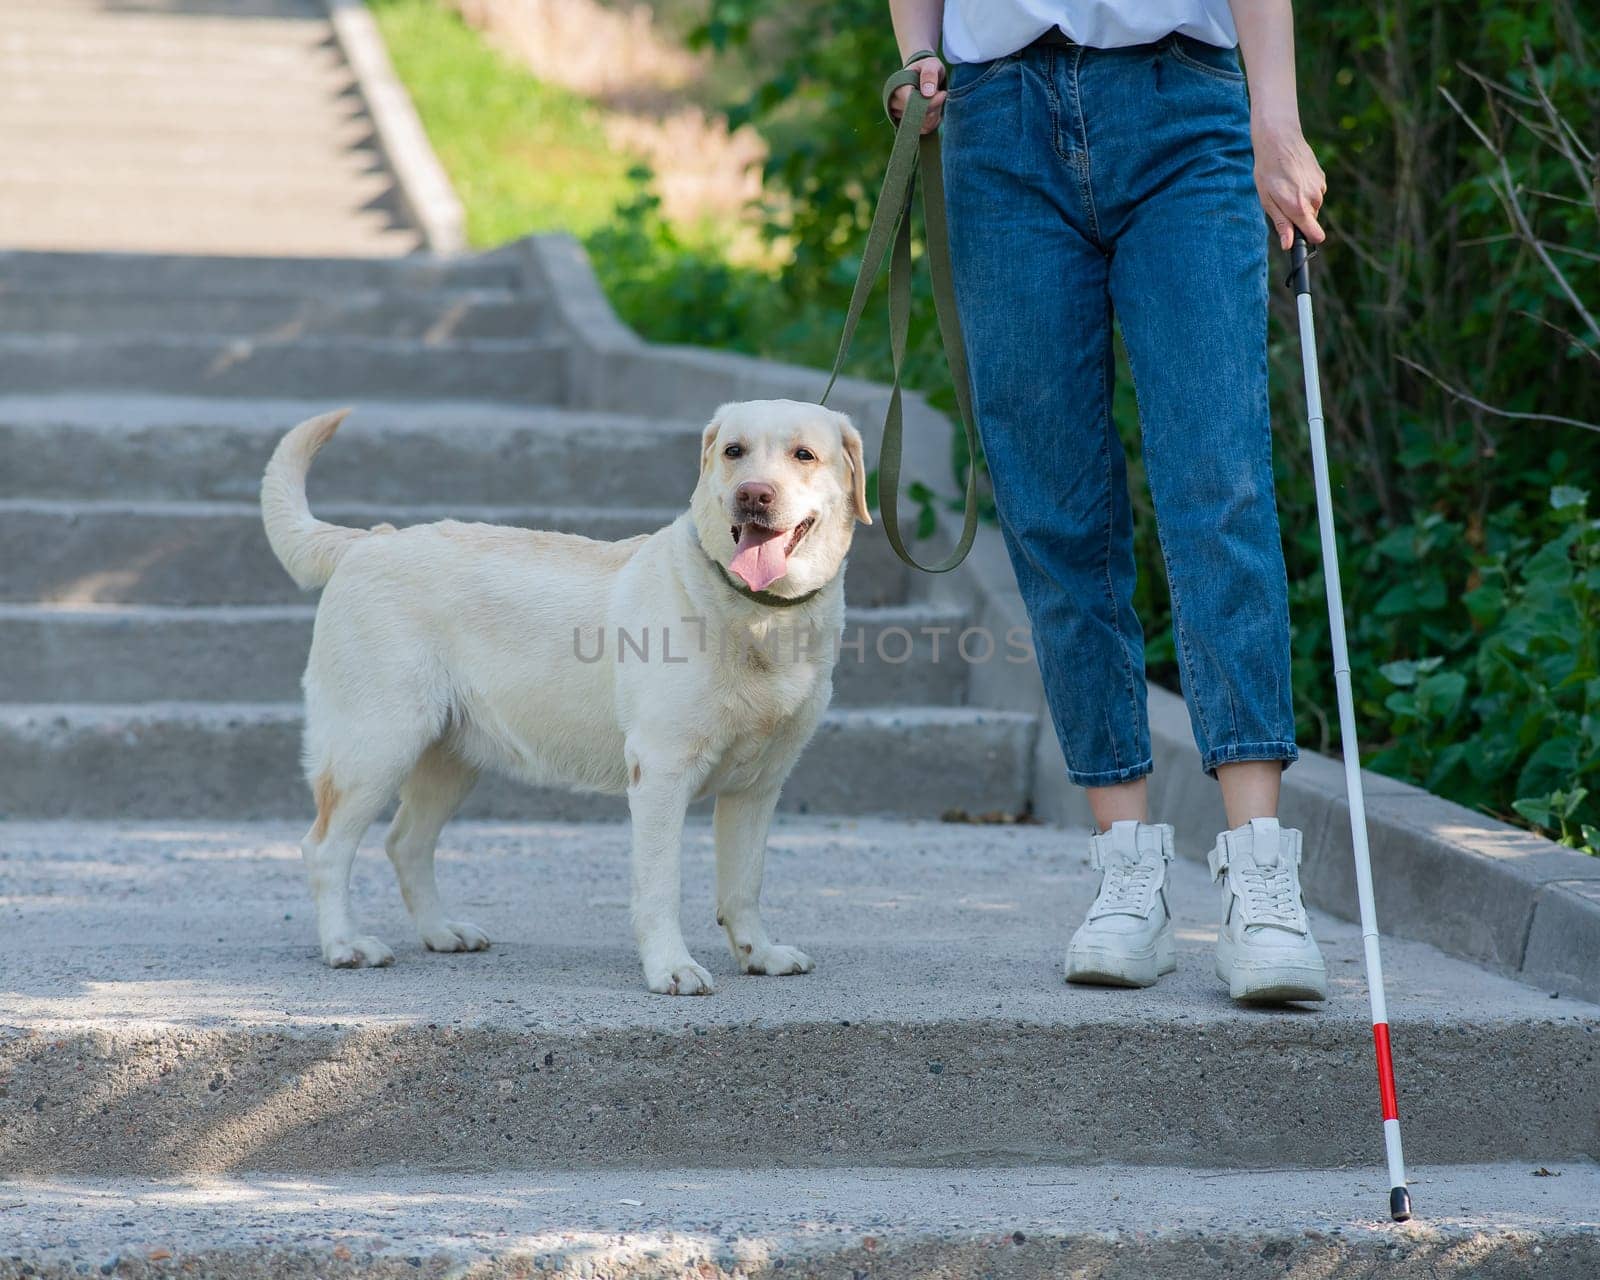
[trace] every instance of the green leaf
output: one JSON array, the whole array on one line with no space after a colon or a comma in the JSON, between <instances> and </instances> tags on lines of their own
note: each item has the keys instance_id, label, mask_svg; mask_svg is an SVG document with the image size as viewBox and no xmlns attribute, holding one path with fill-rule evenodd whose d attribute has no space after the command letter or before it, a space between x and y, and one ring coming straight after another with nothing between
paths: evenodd
<instances>
[{"instance_id":1,"label":"green leaf","mask_svg":"<svg viewBox=\"0 0 1600 1280\"><path fill-rule=\"evenodd\" d=\"M1524 564L1521 577L1530 584L1557 585L1570 583L1574 575L1574 568L1566 539L1557 539L1543 547Z\"/></svg>"},{"instance_id":2,"label":"green leaf","mask_svg":"<svg viewBox=\"0 0 1600 1280\"><path fill-rule=\"evenodd\" d=\"M1497 585L1485 584L1465 593L1461 598L1473 622L1480 627L1486 627L1502 614L1505 607L1506 595L1504 589Z\"/></svg>"},{"instance_id":3,"label":"green leaf","mask_svg":"<svg viewBox=\"0 0 1600 1280\"><path fill-rule=\"evenodd\" d=\"M1417 558L1415 547L1415 533L1410 527L1403 527L1394 530L1376 542L1374 548L1378 554L1401 563L1414 563Z\"/></svg>"},{"instance_id":4,"label":"green leaf","mask_svg":"<svg viewBox=\"0 0 1600 1280\"><path fill-rule=\"evenodd\" d=\"M1524 798L1513 801L1512 808L1520 815L1539 827L1550 828L1553 824L1553 816L1548 798Z\"/></svg>"},{"instance_id":5,"label":"green leaf","mask_svg":"<svg viewBox=\"0 0 1600 1280\"><path fill-rule=\"evenodd\" d=\"M1395 660L1379 666L1379 673L1392 684L1398 687L1406 687L1415 683L1418 672L1418 663L1413 660Z\"/></svg>"},{"instance_id":6,"label":"green leaf","mask_svg":"<svg viewBox=\"0 0 1600 1280\"><path fill-rule=\"evenodd\" d=\"M1566 791L1554 793L1551 798L1552 808L1558 815L1564 818L1570 818L1578 809L1589 794L1586 788L1579 786Z\"/></svg>"},{"instance_id":7,"label":"green leaf","mask_svg":"<svg viewBox=\"0 0 1600 1280\"><path fill-rule=\"evenodd\" d=\"M1380 616L1392 616L1414 612L1416 604L1416 593L1414 587L1407 583L1400 583L1385 592L1374 607L1374 612Z\"/></svg>"},{"instance_id":8,"label":"green leaf","mask_svg":"<svg viewBox=\"0 0 1600 1280\"><path fill-rule=\"evenodd\" d=\"M1587 491L1571 485L1556 485L1550 491L1550 505L1558 511L1575 506L1581 506L1586 503L1588 495Z\"/></svg>"},{"instance_id":9,"label":"green leaf","mask_svg":"<svg viewBox=\"0 0 1600 1280\"><path fill-rule=\"evenodd\" d=\"M1383 705L1398 716L1413 717L1417 716L1417 702L1413 693L1398 690L1389 695L1385 700Z\"/></svg>"},{"instance_id":10,"label":"green leaf","mask_svg":"<svg viewBox=\"0 0 1600 1280\"><path fill-rule=\"evenodd\" d=\"M1579 773L1582 750L1582 740L1576 733L1561 733L1553 737L1544 737L1528 757L1524 764L1516 786L1517 791L1524 794L1554 794L1569 786ZM1541 735L1551 732L1556 725L1539 725Z\"/></svg>"},{"instance_id":11,"label":"green leaf","mask_svg":"<svg viewBox=\"0 0 1600 1280\"><path fill-rule=\"evenodd\" d=\"M1435 655L1424 658L1395 660L1384 664L1379 668L1379 673L1392 684L1399 687L1406 687L1414 684L1419 676L1426 675L1438 669L1444 661L1442 656Z\"/></svg>"},{"instance_id":12,"label":"green leaf","mask_svg":"<svg viewBox=\"0 0 1600 1280\"><path fill-rule=\"evenodd\" d=\"M1458 710L1467 687L1467 677L1461 673L1447 671L1429 677L1418 686L1418 701L1429 713L1442 718L1452 718Z\"/></svg>"}]
</instances>

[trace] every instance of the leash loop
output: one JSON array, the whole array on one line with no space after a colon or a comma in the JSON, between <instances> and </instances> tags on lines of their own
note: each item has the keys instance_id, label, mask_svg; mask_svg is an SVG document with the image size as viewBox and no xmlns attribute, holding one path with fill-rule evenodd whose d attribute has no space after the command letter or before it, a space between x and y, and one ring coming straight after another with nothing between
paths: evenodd
<instances>
[{"instance_id":1,"label":"leash loop","mask_svg":"<svg viewBox=\"0 0 1600 1280\"><path fill-rule=\"evenodd\" d=\"M931 573L948 572L963 563L975 538L978 516L978 444L964 341L957 313L950 260L940 141L937 132L922 134L929 101L919 93L920 75L908 66L890 75L882 88L886 115L892 94L903 85L912 87L899 123L843 326L838 352L821 402L825 405L842 369L866 303L887 256L889 260L888 297L893 378L883 430L878 469L879 508L886 537L898 557L910 567ZM950 555L934 565L921 564L907 549L900 530L898 504L903 448L902 372L909 333L912 267L910 209L920 175L923 206L926 250L941 341L955 393L968 453L962 534ZM938 55L927 50L913 54L909 63Z\"/></svg>"}]
</instances>

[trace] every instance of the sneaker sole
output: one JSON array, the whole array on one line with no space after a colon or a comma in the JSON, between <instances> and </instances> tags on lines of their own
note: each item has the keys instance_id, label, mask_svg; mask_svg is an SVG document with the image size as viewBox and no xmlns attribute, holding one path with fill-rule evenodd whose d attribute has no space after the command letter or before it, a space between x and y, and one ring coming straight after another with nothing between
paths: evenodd
<instances>
[{"instance_id":1,"label":"sneaker sole","mask_svg":"<svg viewBox=\"0 0 1600 1280\"><path fill-rule=\"evenodd\" d=\"M1152 947L1141 953L1130 953L1107 948L1078 945L1069 946L1066 964L1066 981L1074 984L1142 988L1154 985L1161 976L1175 971L1177 967L1175 943L1170 929L1160 934Z\"/></svg>"},{"instance_id":2,"label":"sneaker sole","mask_svg":"<svg viewBox=\"0 0 1600 1280\"><path fill-rule=\"evenodd\" d=\"M1231 948L1218 941L1215 970L1218 978L1228 985L1231 998L1247 1003L1321 1002L1327 999L1326 967L1303 965L1278 965L1238 966L1232 961Z\"/></svg>"}]
</instances>

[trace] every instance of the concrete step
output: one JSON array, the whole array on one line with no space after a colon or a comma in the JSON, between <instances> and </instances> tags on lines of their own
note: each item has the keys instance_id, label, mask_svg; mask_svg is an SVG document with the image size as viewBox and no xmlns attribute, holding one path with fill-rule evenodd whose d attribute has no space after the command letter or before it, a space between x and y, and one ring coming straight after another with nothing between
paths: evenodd
<instances>
[{"instance_id":1,"label":"concrete step","mask_svg":"<svg viewBox=\"0 0 1600 1280\"><path fill-rule=\"evenodd\" d=\"M322 6L237 6L185 2L174 4L105 4L92 9L6 6L0 29L0 94L9 109L0 119L0 149L9 161L0 175L0 242L11 248L92 248L317 254L405 254L421 244L365 131L350 138L349 122L362 108L360 89ZM247 107L256 120L247 137L226 128ZM320 136L304 127L319 114L326 126ZM51 108L66 103L70 108L52 121ZM10 108L43 114L18 119ZM139 133L123 131L136 115ZM11 384L0 360L0 383Z\"/></svg>"},{"instance_id":2,"label":"concrete step","mask_svg":"<svg viewBox=\"0 0 1600 1280\"><path fill-rule=\"evenodd\" d=\"M323 79L291 85L293 92L273 92L258 79L234 81L169 75L165 78L123 74L112 68L96 76L98 96L90 97L83 76L75 75L57 79L42 75L0 81L0 108L47 114L59 107L62 120L79 119L90 125L121 122L127 114L159 124L215 108L217 124L250 117L252 103L257 109L253 118L256 128L283 124L289 130L298 129L305 121L320 118L331 124L354 118L370 119L366 103L352 77L330 72Z\"/></svg>"},{"instance_id":3,"label":"concrete step","mask_svg":"<svg viewBox=\"0 0 1600 1280\"><path fill-rule=\"evenodd\" d=\"M258 21L269 27L275 23L325 20L326 9L321 0L189 0L171 4L164 8L147 7L140 9L129 6L108 11L105 0L5 0L6 13L20 22L46 22L52 19L67 20L95 17L103 21L113 18L119 21L151 20L220 27L244 27L248 32ZM241 24L240 19L252 19L251 23Z\"/></svg>"},{"instance_id":4,"label":"concrete step","mask_svg":"<svg viewBox=\"0 0 1600 1280\"><path fill-rule=\"evenodd\" d=\"M297 298L306 293L330 294L377 289L513 289L519 283L515 253L498 252L451 260L422 255L393 259L367 259L165 254L27 251L0 253L0 297L21 291L49 291L107 296L115 293L162 294L174 296L250 294Z\"/></svg>"},{"instance_id":5,"label":"concrete step","mask_svg":"<svg viewBox=\"0 0 1600 1280\"><path fill-rule=\"evenodd\" d=\"M200 85L255 84L265 96L280 95L340 75L353 78L324 13L313 22L233 21L229 14L214 22L196 22L170 12L129 19L126 11L107 21L105 13L85 14L63 10L48 18L13 14L7 3L4 39L0 41L0 61L12 79L26 84L60 77L82 82L103 78L116 88L144 81L162 85L178 77Z\"/></svg>"},{"instance_id":6,"label":"concrete step","mask_svg":"<svg viewBox=\"0 0 1600 1280\"><path fill-rule=\"evenodd\" d=\"M302 219L288 219L250 206L243 208L214 203L203 208L185 204L176 192L135 208L132 201L118 201L114 216L101 207L105 191L51 186L13 200L0 188L0 241L6 248L45 251L84 249L212 253L224 255L271 251L274 255L299 254L309 258L333 255L389 259L417 252L423 246L420 233L400 222L393 201L380 202L368 209L332 205Z\"/></svg>"},{"instance_id":7,"label":"concrete step","mask_svg":"<svg viewBox=\"0 0 1600 1280\"><path fill-rule=\"evenodd\" d=\"M247 27L249 39L240 39L239 23L222 14L208 23L157 12L138 13L124 9L109 21L85 21L85 14L68 9L47 13L15 12L7 0L5 37L0 46L3 56L25 62L37 55L70 58L87 67L129 60L186 63L192 78L224 80L237 65L298 69L337 59L338 50L323 14L311 20L256 18Z\"/></svg>"},{"instance_id":8,"label":"concrete step","mask_svg":"<svg viewBox=\"0 0 1600 1280\"><path fill-rule=\"evenodd\" d=\"M542 333L550 309L537 299L505 290L396 293L373 290L359 293L214 295L126 293L65 293L50 289L5 292L0 310L0 332L98 334L150 332L280 339L310 335L423 339L433 341L475 338L530 339Z\"/></svg>"},{"instance_id":9,"label":"concrete step","mask_svg":"<svg viewBox=\"0 0 1600 1280\"><path fill-rule=\"evenodd\" d=\"M259 93L232 92L225 86L186 83L147 87L137 97L120 100L109 110L105 103L85 100L80 83L12 82L0 85L0 137L34 139L59 133L64 143L74 138L125 134L134 139L159 131L174 136L207 136L224 133L263 138L340 138L352 143L373 139L373 123L363 100L352 91L331 102L315 99L295 105L275 102L271 116L261 114Z\"/></svg>"},{"instance_id":10,"label":"concrete step","mask_svg":"<svg viewBox=\"0 0 1600 1280\"><path fill-rule=\"evenodd\" d=\"M307 175L378 171L384 168L375 133L362 120L338 121L318 135L303 125L283 131L235 131L187 120L175 128L147 125L134 129L102 129L87 137L66 130L10 126L0 115L0 137L5 139L9 165L7 181L14 175L99 172L121 185L146 179L157 164L170 171L175 179L188 179L203 191L220 177L232 176L242 182L263 182L277 178L303 180ZM63 165L63 156L71 156L71 167Z\"/></svg>"},{"instance_id":11,"label":"concrete step","mask_svg":"<svg viewBox=\"0 0 1600 1280\"><path fill-rule=\"evenodd\" d=\"M362 402L312 468L307 488L316 509L329 502L460 504L658 506L670 496L687 502L697 478L702 423L583 410L466 401ZM102 499L111 488L123 501L193 499L255 502L265 462L288 427L335 406L330 400L205 399L130 395L0 396L0 499Z\"/></svg>"},{"instance_id":12,"label":"concrete step","mask_svg":"<svg viewBox=\"0 0 1600 1280\"><path fill-rule=\"evenodd\" d=\"M1061 949L1097 888L1082 835L1045 827L783 818L774 825L764 896L773 936L808 949L816 972L783 980L738 976L714 920L710 824L694 819L686 832L683 918L689 947L719 985L708 999L671 999L644 990L628 924L628 833L624 824L452 825L438 853L442 889L453 915L485 928L494 946L481 954L425 954L410 927L376 830L356 867L354 899L365 926L396 949L393 968L331 971L320 964L298 840L306 825L7 823L3 918L7 941L5 1029L0 1029L0 1173L13 1178L275 1172L333 1182L339 1169L524 1170L815 1167L938 1165L947 1179L971 1176L951 1166L1127 1163L1189 1167L1196 1200L1238 1217L1279 1211L1280 1192L1241 1202L1208 1184L1216 1171L1343 1167L1366 1216L1387 1203L1359 925L1312 914L1331 972L1328 1004L1276 1010L1236 1006L1210 969L1218 900L1202 866L1180 857L1170 870L1180 969L1146 991L1069 987L1061 981ZM1400 1109L1410 1161L1431 1181L1441 1165L1495 1160L1523 1165L1513 1190L1527 1203L1566 1184L1528 1174L1600 1155L1600 1008L1518 985L1420 944L1384 939ZM973 766L953 752L923 765L957 788ZM1475 1202L1418 1193L1426 1219ZM870 770L887 791L883 753Z\"/></svg>"},{"instance_id":13,"label":"concrete step","mask_svg":"<svg viewBox=\"0 0 1600 1280\"><path fill-rule=\"evenodd\" d=\"M0 606L0 702L134 703L172 701L298 701L315 608L308 604L276 606ZM963 699L967 671L954 645L965 623L960 611L928 605L850 609L835 674L835 705L958 705Z\"/></svg>"},{"instance_id":14,"label":"concrete step","mask_svg":"<svg viewBox=\"0 0 1600 1280\"><path fill-rule=\"evenodd\" d=\"M268 548L257 504L242 502L93 502L5 499L0 502L0 603L209 604L273 604L305 600ZM680 508L594 507L428 507L324 502L316 514L334 523L367 527L386 521L402 526L448 518L574 532L611 541L662 528L678 515ZM876 605L903 601L907 573L876 530L859 535L850 559L848 596L853 605Z\"/></svg>"},{"instance_id":15,"label":"concrete step","mask_svg":"<svg viewBox=\"0 0 1600 1280\"><path fill-rule=\"evenodd\" d=\"M361 255L360 234L382 237L389 253L414 252L421 244L408 222L398 189L387 174L322 171L299 180L264 178L258 183L191 184L182 173L147 181L133 177L112 189L93 171L65 174L41 170L17 171L0 190L0 243L9 248L68 249L93 245L106 248L191 249L197 253L242 253L269 246L277 253ZM87 239L99 227L102 240ZM412 238L401 245L399 238L407 232Z\"/></svg>"},{"instance_id":16,"label":"concrete step","mask_svg":"<svg viewBox=\"0 0 1600 1280\"><path fill-rule=\"evenodd\" d=\"M319 0L184 0L161 7L126 4L108 10L103 0L4 0L7 17L22 31L58 26L70 35L81 35L86 29L96 31L149 28L202 32L208 30L252 33L259 27L266 39L275 33L312 29L326 25L326 10ZM84 24L91 15L99 20L91 25Z\"/></svg>"},{"instance_id":17,"label":"concrete step","mask_svg":"<svg viewBox=\"0 0 1600 1280\"><path fill-rule=\"evenodd\" d=\"M274 162L255 170L227 167L216 168L175 155L159 169L132 156L120 164L97 167L93 160L76 156L52 164L48 158L5 172L7 205L48 200L54 191L114 191L116 201L133 207L182 198L192 210L203 212L211 205L236 217L247 211L286 217L296 211L320 213L328 208L361 209L392 199L396 184L376 151L351 149L345 162L309 156L307 164L296 167L292 153L270 158ZM241 209L239 202L249 200L248 209ZM95 202L106 203L103 193Z\"/></svg>"},{"instance_id":18,"label":"concrete step","mask_svg":"<svg viewBox=\"0 0 1600 1280\"><path fill-rule=\"evenodd\" d=\"M1600 1271L1600 1169L1566 1164L1558 1177L1532 1179L1526 1162L1424 1170L1415 1196L1437 1206L1423 1221L1402 1226L1382 1220L1374 1179L1352 1171L1239 1171L1127 1166L954 1169L842 1168L826 1174L784 1169L541 1172L536 1176L401 1172L337 1178L108 1179L12 1183L5 1190L19 1224L0 1275L53 1278L93 1274L181 1275L185 1263L218 1280L281 1276L581 1275L620 1280L739 1280L768 1275L919 1280L929 1277L1093 1277L1097 1280L1247 1280L1259 1277L1515 1280L1589 1280Z\"/></svg>"},{"instance_id":19,"label":"concrete step","mask_svg":"<svg viewBox=\"0 0 1600 1280\"><path fill-rule=\"evenodd\" d=\"M0 500L0 563L8 563L8 573L0 581L0 602L20 603L263 604L304 600L269 550L254 503L101 503ZM612 541L661 527L677 516L677 509L397 507L346 503L320 504L317 514L333 522L368 527L386 520L401 526L446 518L569 531ZM906 572L881 537L861 536L853 549L848 573L851 603L876 606L903 600Z\"/></svg>"},{"instance_id":20,"label":"concrete step","mask_svg":"<svg viewBox=\"0 0 1600 1280\"><path fill-rule=\"evenodd\" d=\"M306 598L287 577L267 544L257 504L244 502L86 502L0 499L0 562L8 565L0 590L6 602L197 604L285 603ZM368 504L324 503L317 513L328 521L365 528L386 521L402 526L448 518L560 530L613 541L662 527L676 517L676 509L421 507L400 508Z\"/></svg>"},{"instance_id":21,"label":"concrete step","mask_svg":"<svg viewBox=\"0 0 1600 1280\"><path fill-rule=\"evenodd\" d=\"M122 334L89 336L0 334L0 383L8 392L159 391L190 395L475 398L552 404L566 399L566 349L553 341L480 339L431 342L360 337L246 338Z\"/></svg>"},{"instance_id":22,"label":"concrete step","mask_svg":"<svg viewBox=\"0 0 1600 1280\"><path fill-rule=\"evenodd\" d=\"M215 76L194 74L200 52L186 53L180 45L171 45L142 60L127 60L119 41L110 41L100 48L69 48L40 41L27 48L0 47L0 79L64 79L98 87L110 102L135 96L147 85L160 85L180 76L230 90L253 89L269 104L273 98L302 98L320 94L334 96L353 83L351 73L335 48L281 46L262 50L260 56L231 57Z\"/></svg>"},{"instance_id":23,"label":"concrete step","mask_svg":"<svg viewBox=\"0 0 1600 1280\"><path fill-rule=\"evenodd\" d=\"M21 21L46 20L52 17L100 17L135 18L144 15L169 21L238 25L240 18L272 21L320 19L325 12L320 0L191 0L172 4L165 8L136 9L129 7L108 11L104 0L5 0L6 12Z\"/></svg>"},{"instance_id":24,"label":"concrete step","mask_svg":"<svg viewBox=\"0 0 1600 1280\"><path fill-rule=\"evenodd\" d=\"M194 818L249 819L296 816L308 812L309 798L300 764L301 712L297 703L187 702L135 704L0 704L0 814L15 818ZM1031 715L958 707L831 708L782 793L785 811L935 817L950 809L1016 812L1023 808L1036 724ZM485 776L462 810L469 817L574 820L619 817L627 812L623 799L526 786L504 778Z\"/></svg>"}]
</instances>

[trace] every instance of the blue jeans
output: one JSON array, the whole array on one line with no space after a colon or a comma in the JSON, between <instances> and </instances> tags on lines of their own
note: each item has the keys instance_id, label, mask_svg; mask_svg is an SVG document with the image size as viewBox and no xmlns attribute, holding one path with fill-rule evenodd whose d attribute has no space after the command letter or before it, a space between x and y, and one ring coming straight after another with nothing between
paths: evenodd
<instances>
[{"instance_id":1,"label":"blue jeans","mask_svg":"<svg viewBox=\"0 0 1600 1280\"><path fill-rule=\"evenodd\" d=\"M951 68L943 140L953 267L978 419L1005 541L1027 610L1049 705L1072 781L1097 787L1140 778L1152 770L1141 627L1132 604L1136 573L1125 458L1112 418L1114 313L1130 360L1140 414L1144 458L1171 595L1181 684L1205 771L1235 760L1296 760L1285 570L1274 495L1266 368L1267 232L1254 187L1247 93L1235 53L1175 35L1157 43L1110 50L1035 45L1002 59Z\"/></svg>"}]
</instances>

